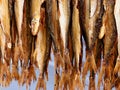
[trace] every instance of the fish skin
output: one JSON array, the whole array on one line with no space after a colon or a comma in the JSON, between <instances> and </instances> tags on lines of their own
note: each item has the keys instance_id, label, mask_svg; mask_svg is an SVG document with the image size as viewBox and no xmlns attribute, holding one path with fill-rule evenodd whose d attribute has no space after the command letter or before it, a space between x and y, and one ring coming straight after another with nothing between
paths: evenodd
<instances>
[{"instance_id":1,"label":"fish skin","mask_svg":"<svg viewBox=\"0 0 120 90\"><path fill-rule=\"evenodd\" d=\"M38 30L40 22L39 24L39 21L41 16L40 15L40 10L42 3L46 0L31 0L31 15L32 19L31 24L31 31L32 35L35 35L33 36L37 35L37 34L39 30Z\"/></svg>"},{"instance_id":2,"label":"fish skin","mask_svg":"<svg viewBox=\"0 0 120 90\"><path fill-rule=\"evenodd\" d=\"M2 27L2 31L3 31L6 37L6 39L9 43L11 39L10 30L10 16L8 6L8 0L1 0L0 5L0 13L1 11L0 16L0 22Z\"/></svg>"},{"instance_id":3,"label":"fish skin","mask_svg":"<svg viewBox=\"0 0 120 90\"><path fill-rule=\"evenodd\" d=\"M97 66L97 70L100 71L101 65L101 60L102 60L101 56L103 52L103 40L99 39L97 39L95 43L94 51L93 51L95 59L96 64ZM91 89L94 90L96 89L95 82L95 74L93 70L92 71L92 67L90 70L90 74L89 79L90 80L89 85L89 90Z\"/></svg>"},{"instance_id":4,"label":"fish skin","mask_svg":"<svg viewBox=\"0 0 120 90\"><path fill-rule=\"evenodd\" d=\"M63 52L67 46L67 45L68 36L67 38L68 34L69 29L68 31L70 19L70 0L60 0L58 1L59 5L59 9L60 13L59 19L60 27L60 34L62 41L63 45L62 43L63 47Z\"/></svg>"},{"instance_id":5,"label":"fish skin","mask_svg":"<svg viewBox=\"0 0 120 90\"><path fill-rule=\"evenodd\" d=\"M10 52L9 52L11 49L11 42L10 27L10 17L8 5L8 0L0 0L0 45L1 53L1 57L0 57L2 65L1 66L1 70L0 75L1 79L0 81L1 85L5 87L10 85L10 83L12 80L9 66L10 62Z\"/></svg>"},{"instance_id":6,"label":"fish skin","mask_svg":"<svg viewBox=\"0 0 120 90\"><path fill-rule=\"evenodd\" d=\"M114 10L114 6L115 2L110 0L111 1L106 0L105 7L106 5L106 10L105 15L106 13L106 19L105 24L106 28L105 26L106 31L104 39L104 59L106 59L110 56L110 52L111 52L114 46L114 45L117 41L116 42L117 38L117 30L115 21ZM110 27L110 31L109 29ZM107 11L108 10L110 11Z\"/></svg>"},{"instance_id":7,"label":"fish skin","mask_svg":"<svg viewBox=\"0 0 120 90\"><path fill-rule=\"evenodd\" d=\"M97 0L97 7L96 4L92 3L95 5L96 9L95 11L93 10L92 12L94 13L93 16L90 17L90 14L87 10L86 8L85 13L85 19L84 19L87 24L86 25L84 30L83 28L84 37L85 35L86 49L86 61L83 68L83 74L82 72L83 78L82 76L83 82L84 85L85 75L87 74L88 68L92 68L96 74L97 70L97 66L96 65L94 53L95 43L98 38L99 32L100 32L100 28L102 25L102 19L104 11L103 6L103 1L101 0ZM85 6L91 3L92 4L91 2L86 0L87 1L83 4L86 4L83 6Z\"/></svg>"},{"instance_id":8,"label":"fish skin","mask_svg":"<svg viewBox=\"0 0 120 90\"><path fill-rule=\"evenodd\" d=\"M44 77L45 73L47 76L47 71L45 70L48 66L48 61L46 61L49 59L47 58L47 60L44 58L46 57L46 53L47 45L49 41L47 43L48 38L47 40L47 33L45 21L45 8L41 8L40 13L41 17L40 20L40 24L39 29L36 40L35 45L34 57L37 62L39 70L40 70L39 78L37 83L36 90L39 90L37 89L42 88L46 90L46 85L45 81L46 82ZM47 52L48 54L49 55L49 51ZM49 45L48 47L50 48ZM47 56L48 57L50 56Z\"/></svg>"},{"instance_id":9,"label":"fish skin","mask_svg":"<svg viewBox=\"0 0 120 90\"><path fill-rule=\"evenodd\" d=\"M16 49L15 47L16 50L15 53L18 53L20 54L15 58L17 59L18 57L21 61L22 59L23 61L24 53L23 47L24 49L23 45L24 41L22 40L23 32L22 34L23 30L24 19L23 21L24 17L24 6L25 8L24 4L25 6L25 1L23 0L14 0L14 4L13 2L14 6L14 11L13 11L15 15L12 16L15 16L15 20L16 24L15 24L17 28L17 31L14 31L17 33L15 33L17 36L16 40L15 38L16 42L16 47L15 45ZM19 51L17 52L17 49L19 49ZM14 30L16 30L15 27Z\"/></svg>"},{"instance_id":10,"label":"fish skin","mask_svg":"<svg viewBox=\"0 0 120 90\"><path fill-rule=\"evenodd\" d=\"M23 17L23 12L24 4L24 0L15 0L14 2L15 2L14 4L15 16L16 21L17 25L16 23L18 32L18 38L19 44L22 44L21 33L22 33L22 29Z\"/></svg>"},{"instance_id":11,"label":"fish skin","mask_svg":"<svg viewBox=\"0 0 120 90\"><path fill-rule=\"evenodd\" d=\"M73 6L72 19L72 35L73 47L74 53L75 57L74 55L75 59L75 62L76 70L80 71L79 70L79 68L80 56L82 52L81 51L82 48L81 43L81 31L79 19L79 9L77 8L78 4L78 0L74 1L76 0L72 0Z\"/></svg>"},{"instance_id":12,"label":"fish skin","mask_svg":"<svg viewBox=\"0 0 120 90\"><path fill-rule=\"evenodd\" d=\"M113 65L115 61L115 58L114 53L116 52L113 52L117 49L115 49L117 44L117 29L115 19L114 13L114 9L115 1L113 0L104 0L104 5L105 11L104 15L105 15L103 19L105 19L105 22L102 23L105 24L105 32L106 30L103 40L103 45L104 43L103 52L103 62L102 67L100 73L98 77L99 78L98 81L98 87L100 87L100 85L102 78L103 74L105 74L104 79L105 82L104 87L105 89L109 88L107 89L111 88L111 84L110 86L111 82L110 81L112 76L113 68L114 65Z\"/></svg>"},{"instance_id":13,"label":"fish skin","mask_svg":"<svg viewBox=\"0 0 120 90\"><path fill-rule=\"evenodd\" d=\"M1 0L0 5L0 13L1 11L0 16L0 25L2 32L1 33L5 34L0 37L3 37L3 40L1 42L2 46L1 51L2 49L2 58L5 58L5 56L4 56L5 54L7 58L9 56L7 54L8 50L5 51L5 48L10 49L11 49L11 41L10 28L10 17L9 10L8 6L9 8L8 4L8 0Z\"/></svg>"},{"instance_id":14,"label":"fish skin","mask_svg":"<svg viewBox=\"0 0 120 90\"><path fill-rule=\"evenodd\" d=\"M118 46L117 44L118 48L117 46L118 51L118 55L116 63L114 70L114 74L115 74L120 71L119 69L120 69L119 65L120 67L120 61L119 63L120 59L120 24L119 26L120 20L120 5L117 3L120 3L120 0L116 0L115 4L115 8L114 12L116 23L118 36L117 38L118 40Z\"/></svg>"},{"instance_id":15,"label":"fish skin","mask_svg":"<svg viewBox=\"0 0 120 90\"><path fill-rule=\"evenodd\" d=\"M97 3L96 11L95 12L93 16L91 18L90 16L89 27L90 25L89 32L89 42L88 46L89 44L89 49L92 49L93 48L96 41L98 37L100 30L100 29L102 25L102 19L104 11L103 5L103 1L102 0L98 0Z\"/></svg>"}]
</instances>

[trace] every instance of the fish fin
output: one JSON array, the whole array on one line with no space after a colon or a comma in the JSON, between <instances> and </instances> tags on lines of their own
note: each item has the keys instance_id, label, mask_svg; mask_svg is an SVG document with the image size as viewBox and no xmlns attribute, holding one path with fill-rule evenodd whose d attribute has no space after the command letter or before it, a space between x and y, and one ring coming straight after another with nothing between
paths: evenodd
<instances>
[{"instance_id":1,"label":"fish fin","mask_svg":"<svg viewBox=\"0 0 120 90\"><path fill-rule=\"evenodd\" d=\"M19 45L18 46L19 49L18 49L20 53L19 56L20 54L20 59L21 61L24 57L23 48L21 44Z\"/></svg>"},{"instance_id":2,"label":"fish fin","mask_svg":"<svg viewBox=\"0 0 120 90\"><path fill-rule=\"evenodd\" d=\"M74 89L84 90L83 84L81 80L80 79L80 73L78 72L76 72L75 75L73 82L73 85Z\"/></svg>"},{"instance_id":3,"label":"fish fin","mask_svg":"<svg viewBox=\"0 0 120 90\"><path fill-rule=\"evenodd\" d=\"M47 82L48 80L48 70L45 70L45 75Z\"/></svg>"},{"instance_id":4,"label":"fish fin","mask_svg":"<svg viewBox=\"0 0 120 90\"><path fill-rule=\"evenodd\" d=\"M59 89L62 90L63 89L64 90L68 90L68 88L70 87L71 83L70 85L71 79L70 80L71 76L70 78L71 75L68 71L64 70L63 69L62 73L59 84ZM68 87L67 88L67 86L68 86ZM69 89L69 90L70 90L71 89Z\"/></svg>"},{"instance_id":5,"label":"fish fin","mask_svg":"<svg viewBox=\"0 0 120 90\"><path fill-rule=\"evenodd\" d=\"M63 67L63 59L60 52L57 52L57 54L56 52L54 56L55 60L54 58L55 62L55 70L60 69L60 66Z\"/></svg>"},{"instance_id":6,"label":"fish fin","mask_svg":"<svg viewBox=\"0 0 120 90\"><path fill-rule=\"evenodd\" d=\"M119 70L120 72L120 58L118 57L117 56L117 60L114 70L114 74L119 73L120 73Z\"/></svg>"},{"instance_id":7,"label":"fish fin","mask_svg":"<svg viewBox=\"0 0 120 90\"><path fill-rule=\"evenodd\" d=\"M28 69L27 77L26 84L26 88L30 87L28 86L31 85L31 81L35 81L36 80L36 76L35 72L34 67L35 66L31 65L30 66Z\"/></svg>"},{"instance_id":8,"label":"fish fin","mask_svg":"<svg viewBox=\"0 0 120 90\"><path fill-rule=\"evenodd\" d=\"M54 80L55 80L54 83L54 90L59 90L59 87L60 77L59 73L55 73Z\"/></svg>"},{"instance_id":9,"label":"fish fin","mask_svg":"<svg viewBox=\"0 0 120 90\"><path fill-rule=\"evenodd\" d=\"M12 66L12 74L11 74L13 79L18 80L19 80L19 76L20 78L17 68L17 66L13 65Z\"/></svg>"},{"instance_id":10,"label":"fish fin","mask_svg":"<svg viewBox=\"0 0 120 90\"><path fill-rule=\"evenodd\" d=\"M97 68L95 60L93 53L92 54L90 60L91 58L90 63L90 65L96 74L97 71Z\"/></svg>"},{"instance_id":11,"label":"fish fin","mask_svg":"<svg viewBox=\"0 0 120 90\"><path fill-rule=\"evenodd\" d=\"M5 62L2 66L1 73L1 78L2 82L1 80L2 83L1 84L5 87L9 86L12 80L9 66L7 65L6 60Z\"/></svg>"},{"instance_id":12,"label":"fish fin","mask_svg":"<svg viewBox=\"0 0 120 90\"><path fill-rule=\"evenodd\" d=\"M85 77L90 66L89 64L89 60L87 59L89 59L87 55L86 60L86 61L83 67L82 78L83 86L85 84L84 81L85 81Z\"/></svg>"},{"instance_id":13,"label":"fish fin","mask_svg":"<svg viewBox=\"0 0 120 90\"><path fill-rule=\"evenodd\" d=\"M27 75L28 71L25 67L22 67L22 70L21 75L18 81L19 86L20 85L24 85L26 82Z\"/></svg>"},{"instance_id":14,"label":"fish fin","mask_svg":"<svg viewBox=\"0 0 120 90\"><path fill-rule=\"evenodd\" d=\"M38 67L37 60L36 58L38 53L37 52L36 48L35 51L33 53L32 58L34 63L36 67Z\"/></svg>"},{"instance_id":15,"label":"fish fin","mask_svg":"<svg viewBox=\"0 0 120 90\"><path fill-rule=\"evenodd\" d=\"M99 39L102 39L104 37L106 30L105 29L105 25L103 25L100 30L99 37Z\"/></svg>"},{"instance_id":16,"label":"fish fin","mask_svg":"<svg viewBox=\"0 0 120 90\"><path fill-rule=\"evenodd\" d=\"M95 84L95 80L94 77L89 77L89 90L96 90Z\"/></svg>"},{"instance_id":17,"label":"fish fin","mask_svg":"<svg viewBox=\"0 0 120 90\"><path fill-rule=\"evenodd\" d=\"M66 74L63 70L62 74L59 84L59 86L60 90L63 90L61 89L65 87L66 80L67 82L68 74Z\"/></svg>"},{"instance_id":18,"label":"fish fin","mask_svg":"<svg viewBox=\"0 0 120 90\"><path fill-rule=\"evenodd\" d=\"M83 68L82 78L83 80L83 85L84 83L86 74L87 76L88 69L92 68L95 74L97 71L97 67L95 62L95 58L94 57L93 52L91 52L87 54L86 61Z\"/></svg>"},{"instance_id":19,"label":"fish fin","mask_svg":"<svg viewBox=\"0 0 120 90\"><path fill-rule=\"evenodd\" d=\"M43 77L42 78L40 74L38 80L36 87L36 89L34 90L39 90L41 88L44 90L46 90L46 83Z\"/></svg>"},{"instance_id":20,"label":"fish fin","mask_svg":"<svg viewBox=\"0 0 120 90\"><path fill-rule=\"evenodd\" d=\"M100 85L102 81L102 78L105 72L106 65L103 63L101 70L98 76L98 83L97 87L100 88Z\"/></svg>"},{"instance_id":21,"label":"fish fin","mask_svg":"<svg viewBox=\"0 0 120 90\"><path fill-rule=\"evenodd\" d=\"M110 79L106 78L104 81L104 90L111 90L111 83Z\"/></svg>"}]
</instances>

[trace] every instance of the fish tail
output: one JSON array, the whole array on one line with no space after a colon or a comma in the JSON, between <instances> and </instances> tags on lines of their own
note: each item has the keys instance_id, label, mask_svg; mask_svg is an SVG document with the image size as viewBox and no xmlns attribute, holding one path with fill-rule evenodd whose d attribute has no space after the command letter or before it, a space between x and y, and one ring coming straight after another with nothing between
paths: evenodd
<instances>
[{"instance_id":1,"label":"fish tail","mask_svg":"<svg viewBox=\"0 0 120 90\"><path fill-rule=\"evenodd\" d=\"M63 72L62 71L62 75L59 83L59 89L62 90L62 88L65 83L65 76Z\"/></svg>"},{"instance_id":2,"label":"fish tail","mask_svg":"<svg viewBox=\"0 0 120 90\"><path fill-rule=\"evenodd\" d=\"M93 53L92 54L90 60L91 58L90 63L90 64L95 73L97 72L97 68L95 60Z\"/></svg>"},{"instance_id":3,"label":"fish tail","mask_svg":"<svg viewBox=\"0 0 120 90\"><path fill-rule=\"evenodd\" d=\"M89 77L89 90L96 90L95 85L95 79L93 77Z\"/></svg>"},{"instance_id":4,"label":"fish tail","mask_svg":"<svg viewBox=\"0 0 120 90\"><path fill-rule=\"evenodd\" d=\"M2 85L5 87L9 86L12 80L10 71L9 66L8 68L6 61L2 66L2 72L0 73L2 73L1 77L2 75L1 79L2 77ZM5 74L5 78L4 76Z\"/></svg>"},{"instance_id":5,"label":"fish tail","mask_svg":"<svg viewBox=\"0 0 120 90\"><path fill-rule=\"evenodd\" d=\"M91 69L90 70L89 82L89 90L96 90L95 83L95 74L93 70Z\"/></svg>"},{"instance_id":6,"label":"fish tail","mask_svg":"<svg viewBox=\"0 0 120 90\"><path fill-rule=\"evenodd\" d=\"M120 55L119 57L118 55L117 60L114 70L114 74L118 73L120 70Z\"/></svg>"},{"instance_id":7,"label":"fish tail","mask_svg":"<svg viewBox=\"0 0 120 90\"><path fill-rule=\"evenodd\" d=\"M97 87L100 88L100 85L102 81L102 78L105 72L106 65L103 63L101 70L98 77L98 83Z\"/></svg>"},{"instance_id":8,"label":"fish tail","mask_svg":"<svg viewBox=\"0 0 120 90\"><path fill-rule=\"evenodd\" d=\"M30 78L27 79L29 84L29 86L32 80L35 81L36 79L36 75L35 70L33 65L30 65L29 69L27 70L29 71L28 76Z\"/></svg>"},{"instance_id":9,"label":"fish tail","mask_svg":"<svg viewBox=\"0 0 120 90\"><path fill-rule=\"evenodd\" d=\"M55 81L54 86L54 90L59 90L59 86L60 76L56 71L54 78L56 79L54 79Z\"/></svg>"},{"instance_id":10,"label":"fish tail","mask_svg":"<svg viewBox=\"0 0 120 90\"><path fill-rule=\"evenodd\" d=\"M18 81L19 86L20 85L24 85L26 82L27 75L28 71L25 67L22 67L22 70L21 75Z\"/></svg>"},{"instance_id":11,"label":"fish tail","mask_svg":"<svg viewBox=\"0 0 120 90\"><path fill-rule=\"evenodd\" d=\"M106 78L104 81L104 90L111 90L111 86L110 79Z\"/></svg>"},{"instance_id":12,"label":"fish tail","mask_svg":"<svg viewBox=\"0 0 120 90\"><path fill-rule=\"evenodd\" d=\"M59 89L62 90L67 90L67 87L70 83L70 73L65 71L63 71L62 74L59 84Z\"/></svg>"},{"instance_id":13,"label":"fish tail","mask_svg":"<svg viewBox=\"0 0 120 90\"><path fill-rule=\"evenodd\" d=\"M43 76L42 78L40 73L38 80L36 87L36 89L34 90L40 90L41 87L43 90L46 90L46 83Z\"/></svg>"},{"instance_id":14,"label":"fish tail","mask_svg":"<svg viewBox=\"0 0 120 90\"><path fill-rule=\"evenodd\" d=\"M24 56L22 44L20 44L19 46L18 44L18 49L20 53L19 53L21 61L24 57Z\"/></svg>"},{"instance_id":15,"label":"fish tail","mask_svg":"<svg viewBox=\"0 0 120 90\"><path fill-rule=\"evenodd\" d=\"M85 77L87 74L87 72L90 66L90 63L89 58L87 53L86 61L83 67L82 78L83 85L84 85Z\"/></svg>"},{"instance_id":16,"label":"fish tail","mask_svg":"<svg viewBox=\"0 0 120 90\"><path fill-rule=\"evenodd\" d=\"M80 77L80 73L77 72L75 76L73 84L74 82L74 85L73 86L75 90L76 88L80 90L84 90L83 84L80 78L78 77Z\"/></svg>"},{"instance_id":17,"label":"fish tail","mask_svg":"<svg viewBox=\"0 0 120 90\"><path fill-rule=\"evenodd\" d=\"M54 56L55 60L54 58L55 62L55 70L60 69L60 66L63 67L63 60L60 52L57 52L57 54L56 52Z\"/></svg>"},{"instance_id":18,"label":"fish tail","mask_svg":"<svg viewBox=\"0 0 120 90\"><path fill-rule=\"evenodd\" d=\"M97 68L95 60L93 53L93 52L89 53L88 52L86 59L86 61L83 68L83 78L84 80L87 73L88 69L92 68L95 74L97 72Z\"/></svg>"},{"instance_id":19,"label":"fish tail","mask_svg":"<svg viewBox=\"0 0 120 90\"><path fill-rule=\"evenodd\" d=\"M14 65L12 65L12 75L11 73L12 78L16 79L14 80L19 80L19 76L20 77L17 69L18 67Z\"/></svg>"}]
</instances>

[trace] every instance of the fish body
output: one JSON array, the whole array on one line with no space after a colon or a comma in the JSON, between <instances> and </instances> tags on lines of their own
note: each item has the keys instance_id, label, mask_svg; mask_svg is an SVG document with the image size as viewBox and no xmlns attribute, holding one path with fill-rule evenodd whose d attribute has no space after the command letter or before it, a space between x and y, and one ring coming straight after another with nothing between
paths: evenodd
<instances>
[{"instance_id":1,"label":"fish body","mask_svg":"<svg viewBox=\"0 0 120 90\"><path fill-rule=\"evenodd\" d=\"M105 21L105 27L106 31L104 39L104 58L107 59L109 57L112 50L117 41L116 42L117 38L117 31L115 19L114 12L114 8L115 2L110 0L111 1L106 0L105 5L106 8L105 13L106 16L104 17L106 18Z\"/></svg>"},{"instance_id":2,"label":"fish body","mask_svg":"<svg viewBox=\"0 0 120 90\"><path fill-rule=\"evenodd\" d=\"M47 40L46 42L47 38L47 35L45 21L45 9L43 8L41 8L40 17L41 15L40 21L40 25L38 29L40 30L38 31L36 40L35 45L35 50L33 54L35 61L36 59L37 65L38 67L40 72L38 82L36 88L36 90L38 90L40 88L44 88L44 90L46 90L45 87L46 87L44 79L46 79L44 77L45 73L46 75L47 73L45 69L45 64L47 69L47 67L48 61L45 61L46 54L47 44Z\"/></svg>"},{"instance_id":3,"label":"fish body","mask_svg":"<svg viewBox=\"0 0 120 90\"><path fill-rule=\"evenodd\" d=\"M64 50L67 46L67 42L68 38L67 35L68 37L68 31L70 19L70 0L59 0L59 10L60 14L59 18L60 28L60 34L62 41L63 44L62 45Z\"/></svg>"},{"instance_id":4,"label":"fish body","mask_svg":"<svg viewBox=\"0 0 120 90\"><path fill-rule=\"evenodd\" d=\"M21 36L22 30L23 16L23 12L24 4L24 0L15 0L14 6L15 14L16 21L17 25L16 23L17 26L18 34L19 43L22 43Z\"/></svg>"},{"instance_id":5,"label":"fish body","mask_svg":"<svg viewBox=\"0 0 120 90\"><path fill-rule=\"evenodd\" d=\"M10 18L9 14L10 16L9 11L8 4L8 0L1 0L0 3L0 13L1 11L0 16L0 21L2 29L2 30L4 33L6 37L6 40L9 40L9 43L11 39L10 34Z\"/></svg>"},{"instance_id":6,"label":"fish body","mask_svg":"<svg viewBox=\"0 0 120 90\"><path fill-rule=\"evenodd\" d=\"M80 56L82 52L81 51L82 48L81 43L81 31L79 19L79 9L77 8L78 2L78 0L74 1L76 0L73 0L73 10L72 14L73 12L72 17L72 36L73 44L73 48L75 56L75 59L76 65L74 66L78 67L75 69L79 69L79 66Z\"/></svg>"},{"instance_id":7,"label":"fish body","mask_svg":"<svg viewBox=\"0 0 120 90\"><path fill-rule=\"evenodd\" d=\"M120 66L120 61L119 63L120 59L120 24L119 26L120 22L120 5L117 3L120 3L120 0L116 0L115 4L115 8L114 12L116 23L117 28L118 38L117 37L118 41L118 46L117 44L118 54L117 61L114 69L114 73L115 73L119 72Z\"/></svg>"},{"instance_id":8,"label":"fish body","mask_svg":"<svg viewBox=\"0 0 120 90\"><path fill-rule=\"evenodd\" d=\"M40 16L40 10L41 6L44 1L45 0L31 0L31 15L32 19L31 24L31 31L32 35L35 35L33 36L37 35L37 34L39 30L38 31L39 26L40 22L39 24Z\"/></svg>"},{"instance_id":9,"label":"fish body","mask_svg":"<svg viewBox=\"0 0 120 90\"><path fill-rule=\"evenodd\" d=\"M8 49L11 49L11 42L10 27L10 20L9 11L8 4L8 0L0 0L0 47L1 55L0 60L1 58L1 64L0 69L1 67L0 75L1 79L0 80L1 85L5 86L9 86L11 81L11 77L9 65L10 63L10 57L7 56L10 56L6 53L8 53Z\"/></svg>"},{"instance_id":10,"label":"fish body","mask_svg":"<svg viewBox=\"0 0 120 90\"><path fill-rule=\"evenodd\" d=\"M114 9L115 1L111 0L104 0L103 4L104 4L105 11L103 19L104 19L103 22L104 27L105 31L103 39L103 46L104 44L103 49L103 62L101 70L99 76L98 82L98 86L100 86L100 83L102 79L103 74L105 74L104 79L105 82L104 85L105 90L107 88L111 88L111 83L110 81L112 76L113 68L115 58L114 54L115 56L115 52L113 51L116 51L117 39L117 29L115 19L114 13Z\"/></svg>"},{"instance_id":11,"label":"fish body","mask_svg":"<svg viewBox=\"0 0 120 90\"><path fill-rule=\"evenodd\" d=\"M87 24L86 24L87 26L84 30L85 34L86 48L86 60L85 64L83 68L83 80L84 82L84 77L86 73L87 75L87 70L89 67L93 69L95 73L97 71L97 67L96 66L94 52L95 44L98 38L101 26L102 26L102 19L104 11L103 6L103 1L101 0L94 0L88 1L86 0L86 6L88 3L88 5L90 4L89 10L91 10L91 12L88 12L86 9L86 13L89 13L85 15L85 17L87 18L85 20ZM88 16L86 16L86 15L90 15ZM87 19L89 20L86 20Z\"/></svg>"}]
</instances>

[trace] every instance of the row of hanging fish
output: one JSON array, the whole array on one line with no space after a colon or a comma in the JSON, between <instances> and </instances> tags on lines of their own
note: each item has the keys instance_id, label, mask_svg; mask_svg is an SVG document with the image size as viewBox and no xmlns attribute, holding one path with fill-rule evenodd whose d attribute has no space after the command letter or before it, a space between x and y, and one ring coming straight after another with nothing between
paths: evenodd
<instances>
[{"instance_id":1,"label":"row of hanging fish","mask_svg":"<svg viewBox=\"0 0 120 90\"><path fill-rule=\"evenodd\" d=\"M90 71L89 82L89 90L94 90L99 89L102 84L105 90L111 90L114 86L118 90L120 89L120 80L119 76L120 70L120 4L119 6L120 0L0 0L0 85L4 87L9 86L12 80L17 80L19 85L23 85L26 84L26 89L28 89L32 81L37 81L36 90L42 89L45 90L47 89L46 84L49 79L49 75L48 68L49 62L52 58L50 56L52 52L54 55L54 90L84 90L86 85L85 82L88 71ZM86 47L85 62L82 59L84 55L83 52L83 45ZM39 77L36 76L36 67L39 71ZM98 84L95 83L96 79L96 73L98 76ZM85 45L83 43L85 40Z\"/></svg>"}]
</instances>

